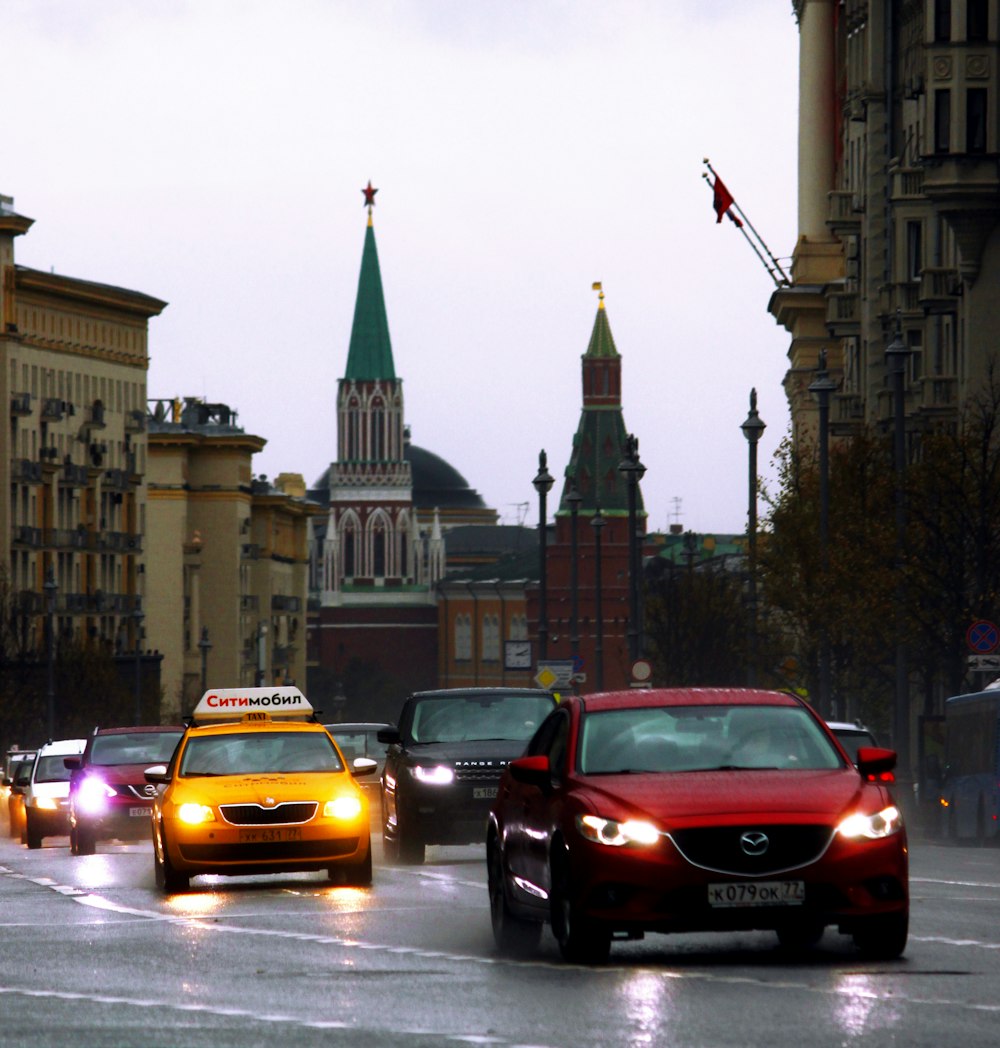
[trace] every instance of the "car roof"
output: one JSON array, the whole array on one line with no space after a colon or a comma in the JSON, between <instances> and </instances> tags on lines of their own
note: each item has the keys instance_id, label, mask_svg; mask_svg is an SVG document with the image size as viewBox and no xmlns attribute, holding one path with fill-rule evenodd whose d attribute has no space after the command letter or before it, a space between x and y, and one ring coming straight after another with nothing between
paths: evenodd
<instances>
[{"instance_id":1,"label":"car roof","mask_svg":"<svg viewBox=\"0 0 1000 1048\"><path fill-rule=\"evenodd\" d=\"M327 734L323 725L313 721L297 721L285 719L260 721L217 721L193 725L187 729L186 736L216 735L298 731L317 732Z\"/></svg>"},{"instance_id":2,"label":"car roof","mask_svg":"<svg viewBox=\"0 0 1000 1048\"><path fill-rule=\"evenodd\" d=\"M580 697L583 708L589 712L628 708L681 706L746 705L762 705L796 707L804 705L797 697L784 692L760 689L729 687L712 688L704 687L678 687L674 688L638 689L588 694Z\"/></svg>"},{"instance_id":3,"label":"car roof","mask_svg":"<svg viewBox=\"0 0 1000 1048\"><path fill-rule=\"evenodd\" d=\"M323 726L332 733L337 731L344 732L370 731L385 728L394 727L396 726L388 722L343 722L326 724Z\"/></svg>"},{"instance_id":4,"label":"car roof","mask_svg":"<svg viewBox=\"0 0 1000 1048\"><path fill-rule=\"evenodd\" d=\"M863 725L850 722L828 721L826 722L830 730L844 732L854 732L863 733L871 735L872 733L870 729Z\"/></svg>"},{"instance_id":5,"label":"car roof","mask_svg":"<svg viewBox=\"0 0 1000 1048\"><path fill-rule=\"evenodd\" d=\"M128 727L95 727L93 735L109 735L174 732L183 732L185 729L184 725L140 725Z\"/></svg>"},{"instance_id":6,"label":"car roof","mask_svg":"<svg viewBox=\"0 0 1000 1048\"><path fill-rule=\"evenodd\" d=\"M45 756L53 754L75 754L82 753L86 745L87 739L69 739L67 740L56 740L45 743L39 749L38 753Z\"/></svg>"},{"instance_id":7,"label":"car roof","mask_svg":"<svg viewBox=\"0 0 1000 1048\"><path fill-rule=\"evenodd\" d=\"M469 687L463 688L441 689L413 692L412 698L425 698L429 697L446 699L451 698L458 699L471 697L504 696L547 696L551 697L551 693L539 688L491 687Z\"/></svg>"}]
</instances>

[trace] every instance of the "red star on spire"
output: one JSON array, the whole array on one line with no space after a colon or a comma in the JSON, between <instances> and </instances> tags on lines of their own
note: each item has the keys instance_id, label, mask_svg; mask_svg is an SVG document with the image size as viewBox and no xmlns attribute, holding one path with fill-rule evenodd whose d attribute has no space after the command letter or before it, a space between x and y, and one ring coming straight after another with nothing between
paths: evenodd
<instances>
[{"instance_id":1,"label":"red star on spire","mask_svg":"<svg viewBox=\"0 0 1000 1048\"><path fill-rule=\"evenodd\" d=\"M373 187L370 180L369 180L366 188L361 190L365 198L364 205L370 208L374 206L375 202L374 198L376 193L378 192L378 189Z\"/></svg>"}]
</instances>

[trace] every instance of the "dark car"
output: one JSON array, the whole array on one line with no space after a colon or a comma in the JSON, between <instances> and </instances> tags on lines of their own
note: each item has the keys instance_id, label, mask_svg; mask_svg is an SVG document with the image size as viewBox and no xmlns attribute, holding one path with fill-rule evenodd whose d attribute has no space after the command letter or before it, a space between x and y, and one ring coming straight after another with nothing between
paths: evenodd
<instances>
[{"instance_id":1,"label":"dark car","mask_svg":"<svg viewBox=\"0 0 1000 1048\"><path fill-rule=\"evenodd\" d=\"M146 840L150 833L150 819L156 788L146 783L144 772L149 766L168 763L184 731L183 725L95 728L82 754L65 758L64 762L71 771L69 799L70 843L74 855L93 855L98 840Z\"/></svg>"},{"instance_id":2,"label":"dark car","mask_svg":"<svg viewBox=\"0 0 1000 1048\"><path fill-rule=\"evenodd\" d=\"M417 692L405 701L397 728L379 730L378 739L389 746L381 781L381 810L385 854L388 860L416 864L423 863L426 845L481 843L488 813L495 798L501 773L510 760L522 753L527 742L557 702L550 693L537 689L495 688L470 688Z\"/></svg>"},{"instance_id":3,"label":"dark car","mask_svg":"<svg viewBox=\"0 0 1000 1048\"><path fill-rule=\"evenodd\" d=\"M566 697L504 773L487 832L488 885L494 937L502 952L517 952L536 946L543 923L549 923L565 959L593 964L607 959L612 938L642 938L646 932L772 930L786 949L804 949L817 943L829 924L851 937L866 956L884 958L898 957L907 942L909 901L906 833L901 815L881 777L897 760L892 750L862 747L853 766L815 713L793 695L758 690L677 688Z\"/></svg>"}]
</instances>

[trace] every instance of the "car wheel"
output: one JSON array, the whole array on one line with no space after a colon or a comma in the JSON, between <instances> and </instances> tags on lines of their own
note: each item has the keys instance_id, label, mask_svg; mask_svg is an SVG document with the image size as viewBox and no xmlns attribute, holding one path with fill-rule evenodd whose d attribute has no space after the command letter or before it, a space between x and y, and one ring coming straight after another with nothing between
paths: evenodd
<instances>
[{"instance_id":1,"label":"car wheel","mask_svg":"<svg viewBox=\"0 0 1000 1048\"><path fill-rule=\"evenodd\" d=\"M179 893L187 891L190 885L190 876L176 871L170 862L162 827L162 823L154 829L154 860L155 878L157 887L168 894Z\"/></svg>"},{"instance_id":2,"label":"car wheel","mask_svg":"<svg viewBox=\"0 0 1000 1048\"><path fill-rule=\"evenodd\" d=\"M328 871L329 878L332 882L343 885L357 887L367 887L371 885L373 876L371 847L369 846L365 859L358 863L347 865L341 865L331 866Z\"/></svg>"},{"instance_id":3,"label":"car wheel","mask_svg":"<svg viewBox=\"0 0 1000 1048\"><path fill-rule=\"evenodd\" d=\"M553 858L551 881L551 918L552 930L564 959L573 963L590 964L601 964L607 962L610 952L611 934L609 929L583 914L573 895L568 856L565 852Z\"/></svg>"},{"instance_id":4,"label":"car wheel","mask_svg":"<svg viewBox=\"0 0 1000 1048\"><path fill-rule=\"evenodd\" d=\"M42 847L43 836L39 827L35 824L35 820L31 818L30 813L26 811L25 826L23 841L29 849L38 849Z\"/></svg>"},{"instance_id":5,"label":"car wheel","mask_svg":"<svg viewBox=\"0 0 1000 1048\"><path fill-rule=\"evenodd\" d=\"M908 911L898 914L882 915L868 918L854 928L853 935L854 943L864 956L870 959L887 960L894 959L900 956L906 947L908 935Z\"/></svg>"},{"instance_id":6,"label":"car wheel","mask_svg":"<svg viewBox=\"0 0 1000 1048\"><path fill-rule=\"evenodd\" d=\"M817 945L824 934L825 926L817 922L805 921L799 924L782 925L776 931L780 947L789 952L800 952L808 950Z\"/></svg>"},{"instance_id":7,"label":"car wheel","mask_svg":"<svg viewBox=\"0 0 1000 1048\"><path fill-rule=\"evenodd\" d=\"M404 826L397 822L397 839L399 862L408 865L422 865L425 860L425 846L424 842L416 838L414 834Z\"/></svg>"},{"instance_id":8,"label":"car wheel","mask_svg":"<svg viewBox=\"0 0 1000 1048\"><path fill-rule=\"evenodd\" d=\"M514 914L510 908L506 893L504 864L501 849L497 840L492 840L489 845L488 870L488 887L493 935L498 951L505 956L519 956L530 953L538 946L542 928L541 922L525 920Z\"/></svg>"}]
</instances>

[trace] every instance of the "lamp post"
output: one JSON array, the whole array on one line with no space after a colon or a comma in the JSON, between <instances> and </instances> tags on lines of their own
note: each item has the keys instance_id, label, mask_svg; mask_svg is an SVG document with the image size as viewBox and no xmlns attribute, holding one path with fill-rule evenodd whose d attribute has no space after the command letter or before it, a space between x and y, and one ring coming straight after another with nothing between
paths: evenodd
<instances>
[{"instance_id":1,"label":"lamp post","mask_svg":"<svg viewBox=\"0 0 1000 1048\"><path fill-rule=\"evenodd\" d=\"M198 645L201 655L201 685L202 695L207 689L207 662L208 654L212 647L212 645L209 640L208 627L204 625L201 629L200 639Z\"/></svg>"},{"instance_id":2,"label":"lamp post","mask_svg":"<svg viewBox=\"0 0 1000 1048\"><path fill-rule=\"evenodd\" d=\"M604 687L603 660L603 621L602 598L602 531L606 523L598 504L590 523L594 530L595 544L595 683L596 691L602 691Z\"/></svg>"},{"instance_id":3,"label":"lamp post","mask_svg":"<svg viewBox=\"0 0 1000 1048\"><path fill-rule=\"evenodd\" d=\"M538 637L539 641L539 657L543 660L547 658L548 623L547 618L546 544L547 538L547 516L546 501L555 479L548 473L546 452L542 450L539 454L539 470L532 482L539 496L539 585L540 588Z\"/></svg>"},{"instance_id":4,"label":"lamp post","mask_svg":"<svg viewBox=\"0 0 1000 1048\"><path fill-rule=\"evenodd\" d=\"M748 633L747 684L752 687L756 684L757 636L756 546L757 536L757 507L758 485L757 446L766 426L757 411L757 392L754 387L750 393L748 416L740 426L748 446L748 602L749 606Z\"/></svg>"},{"instance_id":5,"label":"lamp post","mask_svg":"<svg viewBox=\"0 0 1000 1048\"><path fill-rule=\"evenodd\" d=\"M895 521L896 527L896 576L895 609L896 614L895 693L893 716L893 741L898 757L898 777L903 784L910 780L910 738L907 654L903 634L903 619L906 595L903 574L906 522L904 479L906 463L905 432L905 367L910 351L903 340L898 314L893 340L885 350L886 364L892 382L894 413Z\"/></svg>"},{"instance_id":6,"label":"lamp post","mask_svg":"<svg viewBox=\"0 0 1000 1048\"><path fill-rule=\"evenodd\" d=\"M623 457L617 469L626 475L628 491L628 543L630 606L628 632L629 653L632 663L641 655L641 632L639 595L640 587L641 562L637 526L637 487L647 468L639 461L638 448L638 440L633 434L629 434L626 439Z\"/></svg>"},{"instance_id":7,"label":"lamp post","mask_svg":"<svg viewBox=\"0 0 1000 1048\"><path fill-rule=\"evenodd\" d=\"M573 670L573 682L574 694L578 691L577 677L579 657L579 630L578 626L579 616L578 557L578 513L582 499L573 476L570 480L570 488L564 500L570 505L571 521L571 621L570 625L571 653L574 665Z\"/></svg>"},{"instance_id":8,"label":"lamp post","mask_svg":"<svg viewBox=\"0 0 1000 1048\"><path fill-rule=\"evenodd\" d=\"M819 529L821 578L825 580L829 570L829 414L831 393L836 389L836 384L830 377L827 369L826 348L820 350L815 378L808 388L817 401L819 412L819 453L820 521ZM819 641L819 709L821 714L829 719L836 719L835 703L832 696L829 634L825 622L821 621Z\"/></svg>"},{"instance_id":9,"label":"lamp post","mask_svg":"<svg viewBox=\"0 0 1000 1048\"><path fill-rule=\"evenodd\" d=\"M54 618L57 591L58 585L55 579L54 567L50 564L47 570L45 581L43 587L46 597L47 687L47 736L50 741L55 737L55 697L54 664L55 651Z\"/></svg>"},{"instance_id":10,"label":"lamp post","mask_svg":"<svg viewBox=\"0 0 1000 1048\"><path fill-rule=\"evenodd\" d=\"M140 599L137 594L135 608L132 613L134 625L135 659L135 725L142 725L141 702L141 634L144 615L141 609Z\"/></svg>"}]
</instances>

